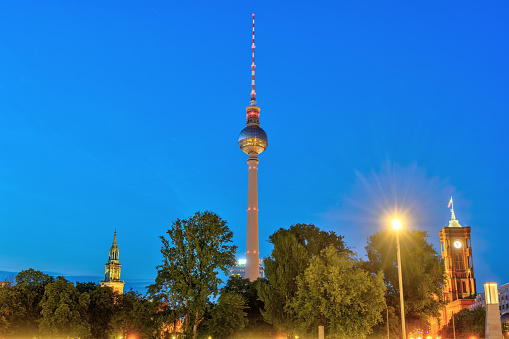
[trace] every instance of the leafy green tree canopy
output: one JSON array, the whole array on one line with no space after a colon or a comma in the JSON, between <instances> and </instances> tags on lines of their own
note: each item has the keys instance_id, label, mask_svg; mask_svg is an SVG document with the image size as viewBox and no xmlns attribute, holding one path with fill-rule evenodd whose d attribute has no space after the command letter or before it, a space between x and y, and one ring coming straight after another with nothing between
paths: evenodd
<instances>
[{"instance_id":1,"label":"leafy green tree canopy","mask_svg":"<svg viewBox=\"0 0 509 339\"><path fill-rule=\"evenodd\" d=\"M239 276L234 276L229 278L224 288L221 289L221 295L231 292L240 295L244 298L247 307L245 311L247 314L247 322L244 329L244 332L251 333L256 333L261 335L265 333L273 333L274 330L273 326L266 322L263 318L261 311L264 307L264 303L258 298L258 290L260 285L268 282L263 278L259 278L253 282L248 279L244 279Z\"/></svg>"},{"instance_id":2,"label":"leafy green tree canopy","mask_svg":"<svg viewBox=\"0 0 509 339\"><path fill-rule=\"evenodd\" d=\"M88 306L90 302L90 297L87 293L79 294L76 289L73 283L66 280L62 277L58 277L56 281L48 284L45 290L44 296L40 303L42 310L42 318L39 324L39 327L42 333L56 338L60 337L69 338L77 337L84 338L90 338L90 326L88 322L87 315Z\"/></svg>"},{"instance_id":3,"label":"leafy green tree canopy","mask_svg":"<svg viewBox=\"0 0 509 339\"><path fill-rule=\"evenodd\" d=\"M274 248L270 256L265 259L265 274L267 281L259 286L259 298L264 302L264 308L261 313L265 320L271 324L280 332L291 335L294 325L294 319L289 304L290 300L294 297L298 289L296 278L303 273L309 263L309 258L304 246L298 243L296 237L292 234L276 232L272 237Z\"/></svg>"},{"instance_id":4,"label":"leafy green tree canopy","mask_svg":"<svg viewBox=\"0 0 509 339\"><path fill-rule=\"evenodd\" d=\"M332 245L336 250L337 252L341 253L349 250L348 249L343 240L343 236L338 235L332 231L328 232L321 230L313 224L304 224L296 223L298 224L291 225L289 229L281 228L269 237L269 241L274 245L277 237L282 236L293 235L299 244L304 247L309 258L320 254L324 250L328 248Z\"/></svg>"},{"instance_id":5,"label":"leafy green tree canopy","mask_svg":"<svg viewBox=\"0 0 509 339\"><path fill-rule=\"evenodd\" d=\"M268 281L259 285L259 297L264 303L262 314L265 320L274 326L279 331L290 335L295 328L295 315L290 305L290 301L294 298L298 290L297 277L303 275L312 258L320 256L323 251L331 246L336 253L345 253L349 251L344 242L342 236L338 236L333 232L326 232L311 224L296 224L287 229L280 229L270 236L270 241L274 246L270 256L265 259L265 275Z\"/></svg>"},{"instance_id":6,"label":"leafy green tree canopy","mask_svg":"<svg viewBox=\"0 0 509 339\"><path fill-rule=\"evenodd\" d=\"M14 284L2 290L3 297L4 301L0 307L6 327L6 331L16 336L23 336L32 337L38 335L38 322L41 317L41 310L40 302L44 295L46 286L54 281L53 277L42 272L31 268L20 272L15 277Z\"/></svg>"},{"instance_id":7,"label":"leafy green tree canopy","mask_svg":"<svg viewBox=\"0 0 509 339\"><path fill-rule=\"evenodd\" d=\"M246 302L242 296L233 292L225 292L220 296L216 305L211 309L211 318L207 323L208 334L217 339L225 339L233 337L236 334L240 333L247 323Z\"/></svg>"},{"instance_id":8,"label":"leafy green tree canopy","mask_svg":"<svg viewBox=\"0 0 509 339\"><path fill-rule=\"evenodd\" d=\"M77 281L76 286L62 277L54 278L39 271L31 269L21 272L10 282L0 286L0 338L68 338L73 337L101 339L118 338L118 333L134 333L137 339L154 338L161 333L162 326L155 305L143 298L137 293L131 291L120 295L116 293L109 287L104 287L92 282L82 283Z\"/></svg>"},{"instance_id":9,"label":"leafy green tree canopy","mask_svg":"<svg viewBox=\"0 0 509 339\"><path fill-rule=\"evenodd\" d=\"M96 290L100 285L96 283L92 282L76 282L76 284L75 286L78 293L89 293L92 291Z\"/></svg>"},{"instance_id":10,"label":"leafy green tree canopy","mask_svg":"<svg viewBox=\"0 0 509 339\"><path fill-rule=\"evenodd\" d=\"M304 274L297 278L298 290L296 295L291 301L291 306L296 319L296 329L301 335L307 333L317 333L318 326L325 326L326 334L328 338L346 339L363 338L371 331L372 327L381 321L381 311L386 308L384 298L385 288L381 271L373 275L363 269L360 261L354 258L348 253L339 254L332 245L321 255L314 256Z\"/></svg>"},{"instance_id":11,"label":"leafy green tree canopy","mask_svg":"<svg viewBox=\"0 0 509 339\"><path fill-rule=\"evenodd\" d=\"M5 337L13 332L13 325L14 318L13 314L18 308L16 304L15 291L15 287L9 282L4 282L0 287L0 337Z\"/></svg>"},{"instance_id":12,"label":"leafy green tree canopy","mask_svg":"<svg viewBox=\"0 0 509 339\"><path fill-rule=\"evenodd\" d=\"M76 282L76 290L81 294L88 294L90 298L90 302L88 308L88 319L91 329L91 336L95 339L108 339L111 332L111 325L112 317L118 307L115 303L115 294L111 288L106 286L101 286L97 284L89 282L90 283L82 283Z\"/></svg>"},{"instance_id":13,"label":"leafy green tree canopy","mask_svg":"<svg viewBox=\"0 0 509 339\"><path fill-rule=\"evenodd\" d=\"M112 333L115 338L119 337L126 338L133 335L137 338L149 337L150 333L157 332L159 328L157 320L153 318L156 316L156 308L150 307L150 303L137 292L132 290L119 294L115 293L115 305L114 312L111 318ZM148 323L147 318L151 318Z\"/></svg>"},{"instance_id":14,"label":"leafy green tree canopy","mask_svg":"<svg viewBox=\"0 0 509 339\"><path fill-rule=\"evenodd\" d=\"M203 319L208 306L209 299L218 295L219 291L219 285L223 283L218 272L229 273L229 269L235 262L236 247L232 243L233 234L228 227L226 221L222 220L216 213L208 212L199 212L187 219L174 221L171 228L167 232L169 239L161 235L163 262L159 266L155 283L149 287L149 294L155 300L162 303L162 308L172 309L176 311L171 315L174 319L166 319L169 324L176 318L184 317L184 335L196 338L197 327Z\"/></svg>"}]
</instances>

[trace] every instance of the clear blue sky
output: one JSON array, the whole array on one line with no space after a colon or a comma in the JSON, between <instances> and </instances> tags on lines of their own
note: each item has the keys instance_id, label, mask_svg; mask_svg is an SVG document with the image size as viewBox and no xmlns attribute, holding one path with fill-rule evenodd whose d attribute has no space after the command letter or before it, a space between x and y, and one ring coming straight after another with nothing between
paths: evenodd
<instances>
[{"instance_id":1,"label":"clear blue sky","mask_svg":"<svg viewBox=\"0 0 509 339\"><path fill-rule=\"evenodd\" d=\"M102 278L113 233L117 228L123 279L137 288L153 280L161 259L159 238L176 218L185 218L200 210L212 210L228 221L241 254L245 251L247 188L247 157L237 146L237 137L245 124L245 108L250 101L251 13L256 13L257 100L261 110L261 125L269 135L269 148L260 156L259 179L260 237L261 255L269 255L271 248L266 241L275 230L298 222L310 223L345 236L346 243L363 256L366 237L385 227L382 216L396 205L408 214L410 227L427 231L439 251L439 231L451 217L446 205L453 194L456 215L462 225L471 225L475 273L479 291L485 281L509 282L506 260L508 184L509 43L509 3L502 1L412 1L408 3L369 1L22 1L6 0L0 6L0 271L16 272L29 267L65 275Z\"/></svg>"}]
</instances>

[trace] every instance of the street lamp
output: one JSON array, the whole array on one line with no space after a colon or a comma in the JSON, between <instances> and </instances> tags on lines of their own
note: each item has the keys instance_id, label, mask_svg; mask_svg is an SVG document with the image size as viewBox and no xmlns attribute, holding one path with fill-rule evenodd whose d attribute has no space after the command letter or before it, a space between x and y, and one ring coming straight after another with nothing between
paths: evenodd
<instances>
[{"instance_id":1,"label":"street lamp","mask_svg":"<svg viewBox=\"0 0 509 339\"><path fill-rule=\"evenodd\" d=\"M401 260L400 247L399 234L399 230L401 227L401 222L397 219L393 221L393 228L396 230L397 248L398 274L399 281L400 303L401 312L402 332L402 339L406 339L405 316L404 309L403 288L402 279Z\"/></svg>"}]
</instances>

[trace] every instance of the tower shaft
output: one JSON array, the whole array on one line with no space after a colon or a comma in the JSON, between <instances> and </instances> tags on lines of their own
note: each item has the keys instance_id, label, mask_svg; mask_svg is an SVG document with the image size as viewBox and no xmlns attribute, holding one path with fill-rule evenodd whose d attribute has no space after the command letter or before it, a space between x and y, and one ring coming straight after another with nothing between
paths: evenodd
<instances>
[{"instance_id":1,"label":"tower shaft","mask_svg":"<svg viewBox=\"0 0 509 339\"><path fill-rule=\"evenodd\" d=\"M259 276L259 250L258 227L258 200L257 177L257 166L259 162L256 153L250 153L247 162L249 166L248 171L248 198L247 221L246 253L246 278L254 282Z\"/></svg>"}]
</instances>

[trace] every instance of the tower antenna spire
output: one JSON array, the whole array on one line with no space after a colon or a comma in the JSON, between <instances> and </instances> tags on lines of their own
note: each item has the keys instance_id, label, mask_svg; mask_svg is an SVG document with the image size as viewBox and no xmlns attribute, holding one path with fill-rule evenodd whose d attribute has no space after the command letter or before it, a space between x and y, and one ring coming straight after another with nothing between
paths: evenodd
<instances>
[{"instance_id":1,"label":"tower antenna spire","mask_svg":"<svg viewBox=\"0 0 509 339\"><path fill-rule=\"evenodd\" d=\"M253 23L252 44L252 63L251 67L252 71L252 84L251 99L251 103L252 105L256 105L256 101L255 96L256 96L255 87L255 67L256 69L255 60L255 15L254 12L252 15L253 19Z\"/></svg>"}]
</instances>

